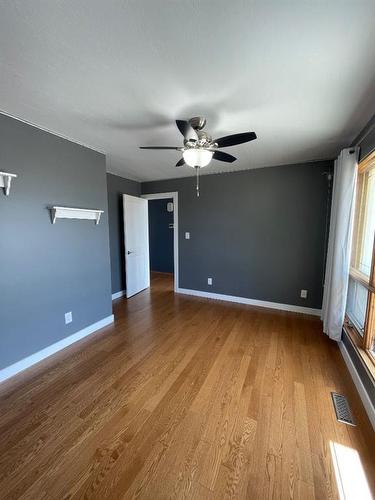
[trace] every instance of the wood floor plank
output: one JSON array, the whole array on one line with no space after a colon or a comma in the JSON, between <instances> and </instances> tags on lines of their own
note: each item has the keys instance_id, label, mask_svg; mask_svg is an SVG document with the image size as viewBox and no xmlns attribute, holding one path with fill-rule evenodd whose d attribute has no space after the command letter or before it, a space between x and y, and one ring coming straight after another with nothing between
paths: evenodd
<instances>
[{"instance_id":1,"label":"wood floor plank","mask_svg":"<svg viewBox=\"0 0 375 500\"><path fill-rule=\"evenodd\" d=\"M223 498L254 499L272 498L335 499L339 496L331 444L344 446L358 453L370 488L374 494L375 449L374 434L336 344L323 335L319 318L174 294L172 280L169 275L155 275L150 289L128 300L122 298L114 302L115 323L19 375L0 386L0 498L37 500L88 499L188 499L215 500ZM358 425L353 428L336 421L330 396L331 390L346 394Z\"/></svg>"}]
</instances>

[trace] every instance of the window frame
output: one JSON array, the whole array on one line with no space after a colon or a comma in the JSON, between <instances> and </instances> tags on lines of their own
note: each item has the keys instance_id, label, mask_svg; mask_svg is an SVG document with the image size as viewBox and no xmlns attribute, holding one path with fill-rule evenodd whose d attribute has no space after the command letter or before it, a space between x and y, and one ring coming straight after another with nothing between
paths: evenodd
<instances>
[{"instance_id":1,"label":"window frame","mask_svg":"<svg viewBox=\"0 0 375 500\"><path fill-rule=\"evenodd\" d=\"M375 342L375 234L373 243L371 267L369 276L356 269L356 259L358 263L358 251L363 233L363 220L360 212L364 210L362 201L363 195L362 183L363 175L371 168L375 168L375 150L358 164L358 178L354 225L352 240L351 266L349 272L350 278L367 289L368 295L363 336L352 322L347 314L345 316L344 328L350 337L373 377L375 378L375 353L370 350Z\"/></svg>"}]
</instances>

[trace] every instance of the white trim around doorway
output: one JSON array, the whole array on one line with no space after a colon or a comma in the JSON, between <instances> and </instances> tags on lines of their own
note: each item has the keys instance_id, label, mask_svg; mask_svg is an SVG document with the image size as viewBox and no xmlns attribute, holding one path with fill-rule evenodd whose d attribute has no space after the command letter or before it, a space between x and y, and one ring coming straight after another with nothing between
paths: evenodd
<instances>
[{"instance_id":1,"label":"white trim around doorway","mask_svg":"<svg viewBox=\"0 0 375 500\"><path fill-rule=\"evenodd\" d=\"M178 244L179 240L178 235L178 192L167 192L165 193L144 194L140 197L150 200L163 199L173 199L173 213L174 235L174 290L176 294L179 289L179 251Z\"/></svg>"}]
</instances>

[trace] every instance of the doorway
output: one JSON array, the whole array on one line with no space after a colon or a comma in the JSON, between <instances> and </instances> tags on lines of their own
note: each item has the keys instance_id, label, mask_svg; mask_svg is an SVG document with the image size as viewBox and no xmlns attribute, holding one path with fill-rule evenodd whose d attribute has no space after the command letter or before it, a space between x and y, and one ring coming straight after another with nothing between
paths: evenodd
<instances>
[{"instance_id":1,"label":"doorway","mask_svg":"<svg viewBox=\"0 0 375 500\"><path fill-rule=\"evenodd\" d=\"M151 272L168 273L173 273L174 291L178 291L178 192L170 192L168 193L162 193L142 195L142 197L148 200L149 243L150 251L150 268Z\"/></svg>"},{"instance_id":2,"label":"doorway","mask_svg":"<svg viewBox=\"0 0 375 500\"><path fill-rule=\"evenodd\" d=\"M163 273L173 275L174 273L173 235L173 201L171 197L168 199L164 199L148 200L149 241L150 273Z\"/></svg>"}]
</instances>

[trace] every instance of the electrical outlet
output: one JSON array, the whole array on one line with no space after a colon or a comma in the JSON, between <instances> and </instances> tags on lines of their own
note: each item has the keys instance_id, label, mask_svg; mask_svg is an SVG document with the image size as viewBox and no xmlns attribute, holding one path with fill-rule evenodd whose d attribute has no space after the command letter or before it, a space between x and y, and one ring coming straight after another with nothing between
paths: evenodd
<instances>
[{"instance_id":1,"label":"electrical outlet","mask_svg":"<svg viewBox=\"0 0 375 500\"><path fill-rule=\"evenodd\" d=\"M72 322L72 312L69 312L65 313L65 324L68 324Z\"/></svg>"},{"instance_id":2,"label":"electrical outlet","mask_svg":"<svg viewBox=\"0 0 375 500\"><path fill-rule=\"evenodd\" d=\"M210 277L208 277L207 281L208 285L212 285L212 278Z\"/></svg>"},{"instance_id":3,"label":"electrical outlet","mask_svg":"<svg viewBox=\"0 0 375 500\"><path fill-rule=\"evenodd\" d=\"M185 239L189 240L190 238L190 232L185 232Z\"/></svg>"},{"instance_id":4,"label":"electrical outlet","mask_svg":"<svg viewBox=\"0 0 375 500\"><path fill-rule=\"evenodd\" d=\"M307 297L308 292L309 291L305 290L302 289L300 293L300 297L306 299Z\"/></svg>"}]
</instances>

